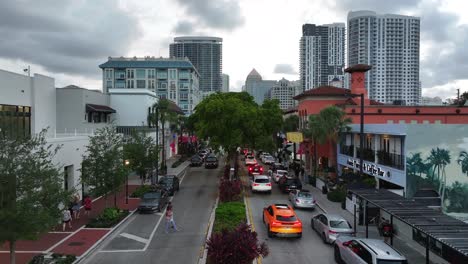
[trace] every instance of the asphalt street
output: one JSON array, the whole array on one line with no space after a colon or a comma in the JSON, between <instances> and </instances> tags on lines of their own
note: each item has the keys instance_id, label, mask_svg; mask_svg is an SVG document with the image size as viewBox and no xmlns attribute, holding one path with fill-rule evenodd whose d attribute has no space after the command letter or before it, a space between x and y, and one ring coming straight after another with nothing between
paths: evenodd
<instances>
[{"instance_id":1,"label":"asphalt street","mask_svg":"<svg viewBox=\"0 0 468 264\"><path fill-rule=\"evenodd\" d=\"M310 223L310 219L315 215L322 212L318 207L314 210L295 209L296 213L303 224L303 233L302 238L280 238L278 237L268 238L266 227L262 220L262 216L263 208L275 203L286 203L291 205L288 199L288 195L282 193L279 189L277 184L273 183L271 194L261 193L249 194L248 200L253 220L253 225L258 234L260 242L266 242L270 251L270 255L260 261L265 264L282 264L286 263L291 264L295 263L299 264L308 263L334 263L332 246L324 244L316 232L311 229Z\"/></svg>"},{"instance_id":2,"label":"asphalt street","mask_svg":"<svg viewBox=\"0 0 468 264\"><path fill-rule=\"evenodd\" d=\"M175 221L180 231L176 232L172 230L166 235L165 226L164 211L160 213L140 215L136 213L121 226L85 259L81 263L97 264L142 263L197 263L204 245L209 218L217 196L217 179L220 169L206 169L202 167L189 168L180 186L180 191L176 193L172 201Z\"/></svg>"}]
</instances>

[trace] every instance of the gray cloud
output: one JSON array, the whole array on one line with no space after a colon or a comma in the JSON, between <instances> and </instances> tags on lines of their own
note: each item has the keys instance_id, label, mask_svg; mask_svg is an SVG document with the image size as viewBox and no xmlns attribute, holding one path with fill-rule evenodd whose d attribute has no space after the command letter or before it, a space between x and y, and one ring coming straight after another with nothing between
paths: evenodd
<instances>
[{"instance_id":1,"label":"gray cloud","mask_svg":"<svg viewBox=\"0 0 468 264\"><path fill-rule=\"evenodd\" d=\"M119 8L114 1L108 0L98 2L89 0L81 1L64 0L59 2L47 0L43 1L6 1L0 10L0 34L5 41L0 41L0 57L7 59L17 59L43 66L46 70L55 73L82 75L96 77L100 75L98 65L106 60L107 56L116 56L125 55L129 48L130 44L140 36L140 30L136 19Z\"/></svg>"},{"instance_id":2,"label":"gray cloud","mask_svg":"<svg viewBox=\"0 0 468 264\"><path fill-rule=\"evenodd\" d=\"M175 33L178 34L194 34L194 25L192 22L188 21L179 21L174 28Z\"/></svg>"},{"instance_id":3,"label":"gray cloud","mask_svg":"<svg viewBox=\"0 0 468 264\"><path fill-rule=\"evenodd\" d=\"M293 65L289 64L276 64L274 69L274 73L279 74L284 74L293 75L298 74L296 70L294 69Z\"/></svg>"},{"instance_id":4,"label":"gray cloud","mask_svg":"<svg viewBox=\"0 0 468 264\"><path fill-rule=\"evenodd\" d=\"M195 19L204 26L215 29L228 30L228 31L233 30L244 24L245 20L241 13L240 7L237 1L233 0L175 0L184 7L187 14Z\"/></svg>"},{"instance_id":5,"label":"gray cloud","mask_svg":"<svg viewBox=\"0 0 468 264\"><path fill-rule=\"evenodd\" d=\"M378 12L385 13L398 12L398 11L416 7L422 0L402 0L382 1L378 1L378 3L374 0L336 0L334 3L334 8L337 8L344 12L360 10L370 10ZM329 3L331 2L325 1Z\"/></svg>"}]
</instances>

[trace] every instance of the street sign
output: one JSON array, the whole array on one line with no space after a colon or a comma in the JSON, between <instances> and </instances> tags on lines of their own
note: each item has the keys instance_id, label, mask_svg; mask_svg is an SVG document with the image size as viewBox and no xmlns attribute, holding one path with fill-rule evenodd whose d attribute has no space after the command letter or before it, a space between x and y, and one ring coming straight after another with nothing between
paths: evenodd
<instances>
[{"instance_id":1,"label":"street sign","mask_svg":"<svg viewBox=\"0 0 468 264\"><path fill-rule=\"evenodd\" d=\"M292 142L295 143L299 143L303 142L303 134L300 132L288 132L287 135L287 140Z\"/></svg>"}]
</instances>

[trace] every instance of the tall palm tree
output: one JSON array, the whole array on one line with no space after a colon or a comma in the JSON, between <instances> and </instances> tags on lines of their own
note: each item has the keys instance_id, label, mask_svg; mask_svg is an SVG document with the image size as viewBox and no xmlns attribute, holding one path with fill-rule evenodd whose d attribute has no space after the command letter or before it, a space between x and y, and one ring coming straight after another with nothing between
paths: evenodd
<instances>
[{"instance_id":1,"label":"tall palm tree","mask_svg":"<svg viewBox=\"0 0 468 264\"><path fill-rule=\"evenodd\" d=\"M461 151L459 155L459 157L457 161L458 164L462 166L461 167L462 173L466 173L468 176L468 152L466 151Z\"/></svg>"},{"instance_id":2,"label":"tall palm tree","mask_svg":"<svg viewBox=\"0 0 468 264\"><path fill-rule=\"evenodd\" d=\"M437 170L437 180L439 188L438 190L440 195L441 195L441 199L442 203L444 203L444 199L446 187L446 176L445 167L451 162L450 153L448 150L437 147L436 149L432 149L430 153L431 153L428 159L431 163L433 167L433 172L434 170L433 176L435 173L436 168Z\"/></svg>"}]
</instances>

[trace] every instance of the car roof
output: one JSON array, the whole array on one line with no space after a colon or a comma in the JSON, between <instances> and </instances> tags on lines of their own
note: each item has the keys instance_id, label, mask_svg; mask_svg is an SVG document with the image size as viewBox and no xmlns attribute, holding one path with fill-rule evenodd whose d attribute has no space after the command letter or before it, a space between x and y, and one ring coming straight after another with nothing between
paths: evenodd
<instances>
[{"instance_id":1,"label":"car roof","mask_svg":"<svg viewBox=\"0 0 468 264\"><path fill-rule=\"evenodd\" d=\"M377 259L388 259L390 260L395 259L402 260L406 260L406 258L399 252L394 249L383 241L378 239L364 239L356 238L355 240L369 249L376 255Z\"/></svg>"},{"instance_id":2,"label":"car roof","mask_svg":"<svg viewBox=\"0 0 468 264\"><path fill-rule=\"evenodd\" d=\"M284 215L295 215L295 213L288 204L276 204L272 205L272 207L277 214Z\"/></svg>"},{"instance_id":3,"label":"car roof","mask_svg":"<svg viewBox=\"0 0 468 264\"><path fill-rule=\"evenodd\" d=\"M327 218L329 220L344 220L348 221L345 218L340 215L336 214L328 214L324 213L324 214Z\"/></svg>"},{"instance_id":4,"label":"car roof","mask_svg":"<svg viewBox=\"0 0 468 264\"><path fill-rule=\"evenodd\" d=\"M269 179L269 177L265 175L254 175L254 179Z\"/></svg>"}]
</instances>

